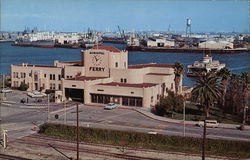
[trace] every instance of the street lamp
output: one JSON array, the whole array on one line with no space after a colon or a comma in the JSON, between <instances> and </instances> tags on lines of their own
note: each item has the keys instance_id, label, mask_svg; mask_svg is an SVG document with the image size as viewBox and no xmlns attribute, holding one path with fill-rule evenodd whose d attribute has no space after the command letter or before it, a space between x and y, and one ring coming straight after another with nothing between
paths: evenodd
<instances>
[{"instance_id":1,"label":"street lamp","mask_svg":"<svg viewBox=\"0 0 250 160\"><path fill-rule=\"evenodd\" d=\"M77 108L77 114L76 112L77 116L77 160L79 160L79 114L78 110L79 112L78 107L78 103L76 104Z\"/></svg>"},{"instance_id":2,"label":"street lamp","mask_svg":"<svg viewBox=\"0 0 250 160\"><path fill-rule=\"evenodd\" d=\"M66 99L64 102L64 122L66 126L66 116L67 118L66 113L67 113L66 110Z\"/></svg>"},{"instance_id":3,"label":"street lamp","mask_svg":"<svg viewBox=\"0 0 250 160\"><path fill-rule=\"evenodd\" d=\"M47 98L48 96L47 105L47 122L49 122L50 116L50 112L49 114L50 110L49 111L50 103L50 93L48 93Z\"/></svg>"},{"instance_id":4,"label":"street lamp","mask_svg":"<svg viewBox=\"0 0 250 160\"><path fill-rule=\"evenodd\" d=\"M185 112L186 102L184 98L183 107L183 135L185 138Z\"/></svg>"}]
</instances>

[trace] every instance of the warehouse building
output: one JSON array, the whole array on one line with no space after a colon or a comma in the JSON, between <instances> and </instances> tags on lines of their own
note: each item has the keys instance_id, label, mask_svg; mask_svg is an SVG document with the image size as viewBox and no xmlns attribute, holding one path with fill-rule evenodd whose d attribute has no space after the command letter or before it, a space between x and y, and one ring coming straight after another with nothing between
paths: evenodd
<instances>
[{"instance_id":1,"label":"warehouse building","mask_svg":"<svg viewBox=\"0 0 250 160\"><path fill-rule=\"evenodd\" d=\"M198 44L198 48L209 49L233 49L234 47L233 43L232 42L224 41L204 41L206 42L202 42Z\"/></svg>"}]
</instances>

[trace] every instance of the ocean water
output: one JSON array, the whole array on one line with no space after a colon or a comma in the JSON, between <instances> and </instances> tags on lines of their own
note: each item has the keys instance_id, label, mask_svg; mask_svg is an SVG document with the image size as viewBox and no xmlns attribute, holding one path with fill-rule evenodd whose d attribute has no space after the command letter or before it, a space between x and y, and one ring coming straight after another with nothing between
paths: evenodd
<instances>
[{"instance_id":1,"label":"ocean water","mask_svg":"<svg viewBox=\"0 0 250 160\"><path fill-rule=\"evenodd\" d=\"M81 49L54 48L41 48L27 47L11 46L11 43L0 43L0 67L1 73L6 74L10 74L10 68L11 64L17 64L26 63L33 64L52 65L54 60L64 61L79 60L81 56ZM154 52L129 52L129 65L141 64L150 63L156 63L173 64L178 61L182 63L185 67L185 72L187 69L187 65L192 63L196 60L201 60L204 54L194 53L176 53ZM250 72L250 53L240 53L238 54L212 54L214 60L218 60L222 63L226 63L226 66L230 68L233 73L240 74L243 72ZM195 79L193 78L186 77L186 73L184 77L184 82L183 82L185 86L191 86L195 84ZM125 46L120 44L103 44L106 45L112 45L120 49L125 49Z\"/></svg>"}]
</instances>

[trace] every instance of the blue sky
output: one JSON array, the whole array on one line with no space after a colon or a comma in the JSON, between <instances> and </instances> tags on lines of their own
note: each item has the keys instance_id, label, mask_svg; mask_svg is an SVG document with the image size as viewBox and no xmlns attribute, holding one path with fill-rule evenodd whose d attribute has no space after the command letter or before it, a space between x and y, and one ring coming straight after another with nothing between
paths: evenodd
<instances>
[{"instance_id":1,"label":"blue sky","mask_svg":"<svg viewBox=\"0 0 250 160\"><path fill-rule=\"evenodd\" d=\"M145 30L154 30L167 31L170 24L170 30L181 31L185 30L186 19L189 18L192 20L192 32L229 32L233 31L240 32L249 32L249 20L248 22L249 2L246 0L1 0L1 31L19 31L24 30L25 26L30 28L37 27L41 30L68 31L86 31L88 27L101 31L105 31L108 27L112 31L117 31L118 24L123 30L136 30L140 31Z\"/></svg>"}]
</instances>

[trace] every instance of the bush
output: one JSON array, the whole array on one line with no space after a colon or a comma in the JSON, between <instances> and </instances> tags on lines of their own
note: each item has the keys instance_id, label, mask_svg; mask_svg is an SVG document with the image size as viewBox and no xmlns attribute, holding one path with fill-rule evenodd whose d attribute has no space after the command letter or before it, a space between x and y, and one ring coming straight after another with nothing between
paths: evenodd
<instances>
[{"instance_id":1,"label":"bush","mask_svg":"<svg viewBox=\"0 0 250 160\"><path fill-rule=\"evenodd\" d=\"M202 138L182 137L175 136L157 135L153 135L145 133L141 133L133 132L102 129L88 128L80 127L79 131L80 135L80 141L90 142L95 143L99 143L115 145L120 145L122 141L122 143L128 146L139 148L137 147L152 149L167 151L175 151L193 153L201 153ZM250 142L249 142L218 140L206 139L206 150L207 154L215 155L228 156L250 158ZM76 126L68 126L60 124L44 124L40 126L39 133L47 135L61 138L71 140L76 140Z\"/></svg>"},{"instance_id":2,"label":"bush","mask_svg":"<svg viewBox=\"0 0 250 160\"><path fill-rule=\"evenodd\" d=\"M156 104L154 112L158 115L160 116L164 116L169 114L173 112L182 112L183 108L183 104L184 100L183 96L175 94L174 92L169 91L167 97L161 97L159 102L160 103Z\"/></svg>"},{"instance_id":3,"label":"bush","mask_svg":"<svg viewBox=\"0 0 250 160\"><path fill-rule=\"evenodd\" d=\"M22 81L18 89L22 91L28 91L26 90L30 87L28 85L23 82Z\"/></svg>"}]
</instances>

